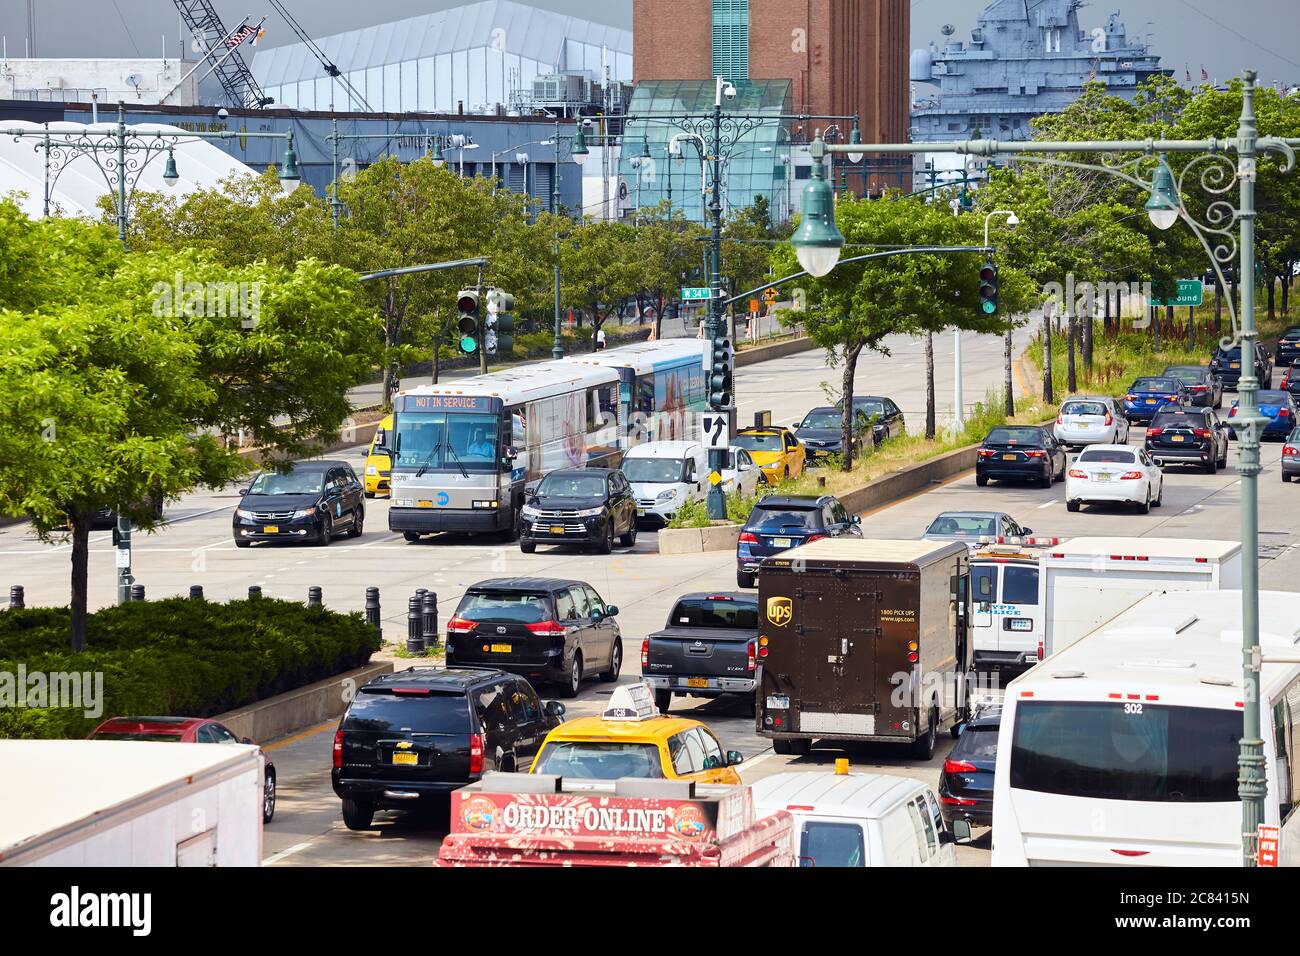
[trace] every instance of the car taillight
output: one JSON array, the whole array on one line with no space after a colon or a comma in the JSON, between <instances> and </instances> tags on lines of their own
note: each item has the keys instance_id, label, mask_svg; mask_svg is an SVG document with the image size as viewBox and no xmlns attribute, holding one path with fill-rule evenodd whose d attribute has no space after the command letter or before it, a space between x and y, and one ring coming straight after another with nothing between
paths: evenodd
<instances>
[{"instance_id":1,"label":"car taillight","mask_svg":"<svg viewBox=\"0 0 1300 956\"><path fill-rule=\"evenodd\" d=\"M985 458L993 456L996 453L990 449L980 448L978 451L978 457Z\"/></svg>"},{"instance_id":2,"label":"car taillight","mask_svg":"<svg viewBox=\"0 0 1300 956\"><path fill-rule=\"evenodd\" d=\"M544 621L530 623L525 625L528 631L532 634L540 636L553 637L564 637L567 633L566 629L556 621Z\"/></svg>"},{"instance_id":3,"label":"car taillight","mask_svg":"<svg viewBox=\"0 0 1300 956\"><path fill-rule=\"evenodd\" d=\"M644 670L648 665L648 655L649 643L648 638L644 639L643 640L641 648L641 666Z\"/></svg>"},{"instance_id":4,"label":"car taillight","mask_svg":"<svg viewBox=\"0 0 1300 956\"><path fill-rule=\"evenodd\" d=\"M1058 415L1057 419L1056 420L1056 424L1061 425L1059 424L1064 424L1064 420L1062 415Z\"/></svg>"},{"instance_id":5,"label":"car taillight","mask_svg":"<svg viewBox=\"0 0 1300 956\"><path fill-rule=\"evenodd\" d=\"M1297 449L1295 446L1287 445L1283 449L1283 454L1289 456L1295 456L1297 453Z\"/></svg>"},{"instance_id":6,"label":"car taillight","mask_svg":"<svg viewBox=\"0 0 1300 956\"><path fill-rule=\"evenodd\" d=\"M750 640L747 645L747 667L748 671L752 672L756 670L757 652L757 640Z\"/></svg>"},{"instance_id":7,"label":"car taillight","mask_svg":"<svg viewBox=\"0 0 1300 956\"><path fill-rule=\"evenodd\" d=\"M1289 409L1285 408L1281 408L1278 413L1278 417L1285 418L1290 417L1290 413Z\"/></svg>"},{"instance_id":8,"label":"car taillight","mask_svg":"<svg viewBox=\"0 0 1300 956\"><path fill-rule=\"evenodd\" d=\"M742 532L739 536L738 540L740 543L757 544L758 542L758 538L756 534L749 532Z\"/></svg>"},{"instance_id":9,"label":"car taillight","mask_svg":"<svg viewBox=\"0 0 1300 956\"><path fill-rule=\"evenodd\" d=\"M1204 385L1192 385L1192 391L1197 392L1204 392L1208 391L1208 386Z\"/></svg>"},{"instance_id":10,"label":"car taillight","mask_svg":"<svg viewBox=\"0 0 1300 956\"><path fill-rule=\"evenodd\" d=\"M1237 406L1234 405L1229 412L1229 417L1235 417L1237 410Z\"/></svg>"},{"instance_id":11,"label":"car taillight","mask_svg":"<svg viewBox=\"0 0 1300 956\"><path fill-rule=\"evenodd\" d=\"M811 534L805 538L803 543L811 543L816 541L825 539L828 536L824 534Z\"/></svg>"},{"instance_id":12,"label":"car taillight","mask_svg":"<svg viewBox=\"0 0 1300 956\"><path fill-rule=\"evenodd\" d=\"M1147 428L1146 433L1147 437L1159 436L1163 431L1163 427L1156 427L1154 428Z\"/></svg>"},{"instance_id":13,"label":"car taillight","mask_svg":"<svg viewBox=\"0 0 1300 956\"><path fill-rule=\"evenodd\" d=\"M472 733L469 739L469 770L470 774L482 773L484 765L484 738L482 734Z\"/></svg>"},{"instance_id":14,"label":"car taillight","mask_svg":"<svg viewBox=\"0 0 1300 956\"><path fill-rule=\"evenodd\" d=\"M477 622L454 616L447 622L446 628L447 634L454 634L469 633L475 630Z\"/></svg>"},{"instance_id":15,"label":"car taillight","mask_svg":"<svg viewBox=\"0 0 1300 956\"><path fill-rule=\"evenodd\" d=\"M1132 472L1127 472L1121 475L1121 480L1134 480L1143 478L1143 473L1139 471L1130 471Z\"/></svg>"},{"instance_id":16,"label":"car taillight","mask_svg":"<svg viewBox=\"0 0 1300 956\"><path fill-rule=\"evenodd\" d=\"M1087 473L1079 469L1070 469L1067 473L1069 477L1081 479L1087 479Z\"/></svg>"},{"instance_id":17,"label":"car taillight","mask_svg":"<svg viewBox=\"0 0 1300 956\"><path fill-rule=\"evenodd\" d=\"M1027 450L1026 455L1030 458L1041 458L1046 457L1046 451L1042 450Z\"/></svg>"},{"instance_id":18,"label":"car taillight","mask_svg":"<svg viewBox=\"0 0 1300 956\"><path fill-rule=\"evenodd\" d=\"M971 773L978 772L978 768L974 765L966 761L957 760L949 758L945 760L943 767L943 773Z\"/></svg>"},{"instance_id":19,"label":"car taillight","mask_svg":"<svg viewBox=\"0 0 1300 956\"><path fill-rule=\"evenodd\" d=\"M1105 416L1104 425L1109 426L1113 424L1113 417L1111 413L1107 412Z\"/></svg>"},{"instance_id":20,"label":"car taillight","mask_svg":"<svg viewBox=\"0 0 1300 956\"><path fill-rule=\"evenodd\" d=\"M1193 430L1193 434L1197 437L1202 438L1207 438L1211 437L1212 433L1209 429L1198 428Z\"/></svg>"},{"instance_id":21,"label":"car taillight","mask_svg":"<svg viewBox=\"0 0 1300 956\"><path fill-rule=\"evenodd\" d=\"M343 748L345 735L343 729L338 729L335 734L332 752L332 765L333 769L341 769L343 762Z\"/></svg>"}]
</instances>

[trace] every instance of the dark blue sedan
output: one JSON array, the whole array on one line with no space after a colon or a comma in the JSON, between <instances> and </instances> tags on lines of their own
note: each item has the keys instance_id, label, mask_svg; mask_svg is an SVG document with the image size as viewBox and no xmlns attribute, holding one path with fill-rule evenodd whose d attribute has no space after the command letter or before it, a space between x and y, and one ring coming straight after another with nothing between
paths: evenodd
<instances>
[{"instance_id":1,"label":"dark blue sedan","mask_svg":"<svg viewBox=\"0 0 1300 956\"><path fill-rule=\"evenodd\" d=\"M1294 399L1288 391L1276 390L1263 390L1258 393L1258 401L1261 413L1270 420L1263 430L1261 437L1285 440L1297 426L1297 407ZM1229 419L1234 418L1238 413L1238 402L1234 402L1229 413Z\"/></svg>"},{"instance_id":2,"label":"dark blue sedan","mask_svg":"<svg viewBox=\"0 0 1300 956\"><path fill-rule=\"evenodd\" d=\"M1130 422L1148 422L1166 404L1184 405L1190 404L1190 392L1185 384L1172 377L1149 377L1136 379L1122 399L1122 409Z\"/></svg>"},{"instance_id":3,"label":"dark blue sedan","mask_svg":"<svg viewBox=\"0 0 1300 956\"><path fill-rule=\"evenodd\" d=\"M861 536L858 516L849 514L840 501L833 496L793 496L767 495L755 505L739 535L737 546L737 582L741 588L753 588L762 558L828 537Z\"/></svg>"}]
</instances>

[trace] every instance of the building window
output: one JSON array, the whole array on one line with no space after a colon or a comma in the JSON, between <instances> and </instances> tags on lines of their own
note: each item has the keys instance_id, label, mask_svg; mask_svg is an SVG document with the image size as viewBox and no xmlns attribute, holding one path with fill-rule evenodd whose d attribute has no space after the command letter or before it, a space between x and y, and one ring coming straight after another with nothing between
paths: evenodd
<instances>
[{"instance_id":1,"label":"building window","mask_svg":"<svg viewBox=\"0 0 1300 956\"><path fill-rule=\"evenodd\" d=\"M712 62L714 75L719 75L734 83L749 79L748 60L749 0L712 0Z\"/></svg>"}]
</instances>

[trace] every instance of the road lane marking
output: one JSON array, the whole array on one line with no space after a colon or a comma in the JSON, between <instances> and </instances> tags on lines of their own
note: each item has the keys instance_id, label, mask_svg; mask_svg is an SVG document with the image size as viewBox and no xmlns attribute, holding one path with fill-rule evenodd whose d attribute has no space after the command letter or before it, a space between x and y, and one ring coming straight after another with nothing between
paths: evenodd
<instances>
[{"instance_id":1,"label":"road lane marking","mask_svg":"<svg viewBox=\"0 0 1300 956\"><path fill-rule=\"evenodd\" d=\"M1059 502L1060 499L1054 498L1046 502L1037 506L1037 510L1042 510L1046 509Z\"/></svg>"},{"instance_id":2,"label":"road lane marking","mask_svg":"<svg viewBox=\"0 0 1300 956\"><path fill-rule=\"evenodd\" d=\"M312 842L303 842L292 846L269 857L265 858L262 862L262 866L272 865L311 846Z\"/></svg>"},{"instance_id":3,"label":"road lane marking","mask_svg":"<svg viewBox=\"0 0 1300 956\"><path fill-rule=\"evenodd\" d=\"M336 723L331 720L267 744L262 745L261 750L274 750L303 740L329 729Z\"/></svg>"},{"instance_id":4,"label":"road lane marking","mask_svg":"<svg viewBox=\"0 0 1300 956\"><path fill-rule=\"evenodd\" d=\"M738 773L743 776L746 771L771 758L776 756L775 751L769 748L756 756L745 760L742 764Z\"/></svg>"}]
</instances>

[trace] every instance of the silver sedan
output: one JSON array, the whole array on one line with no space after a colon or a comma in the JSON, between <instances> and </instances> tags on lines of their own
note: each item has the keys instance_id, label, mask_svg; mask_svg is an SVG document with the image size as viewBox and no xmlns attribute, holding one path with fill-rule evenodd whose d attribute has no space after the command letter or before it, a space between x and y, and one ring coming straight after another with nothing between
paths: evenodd
<instances>
[{"instance_id":1,"label":"silver sedan","mask_svg":"<svg viewBox=\"0 0 1300 956\"><path fill-rule=\"evenodd\" d=\"M1129 422L1112 398L1104 396L1070 397L1062 404L1053 429L1054 437L1062 444L1068 446L1080 446L1094 444L1126 444L1129 436Z\"/></svg>"}]
</instances>

